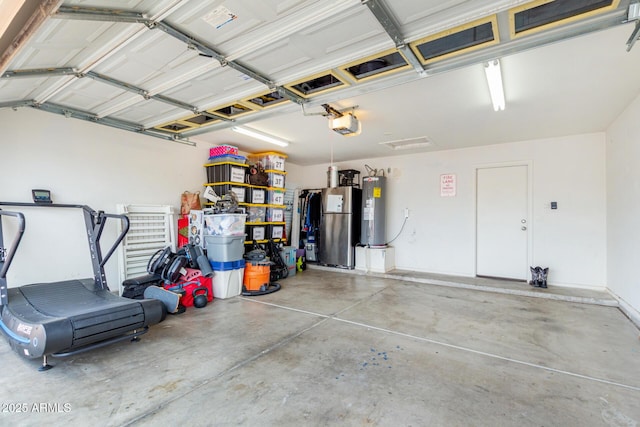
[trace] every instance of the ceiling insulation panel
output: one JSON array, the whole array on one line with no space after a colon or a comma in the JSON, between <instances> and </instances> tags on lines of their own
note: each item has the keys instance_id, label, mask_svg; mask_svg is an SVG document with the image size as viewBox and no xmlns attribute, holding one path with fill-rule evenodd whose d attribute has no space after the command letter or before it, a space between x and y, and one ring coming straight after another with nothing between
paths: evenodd
<instances>
[{"instance_id":1,"label":"ceiling insulation panel","mask_svg":"<svg viewBox=\"0 0 640 427\"><path fill-rule=\"evenodd\" d=\"M251 33L257 31L269 23L278 21L296 11L308 6L315 2L308 0L238 0L232 1L210 0L205 1L201 0L179 9L171 15L168 19L172 24L184 31L198 36L198 38L214 45L224 48L226 43ZM230 52L224 51L225 55Z\"/></svg>"},{"instance_id":2,"label":"ceiling insulation panel","mask_svg":"<svg viewBox=\"0 0 640 427\"><path fill-rule=\"evenodd\" d=\"M57 77L23 78L6 78L0 79L0 103L21 100L29 100L36 99L41 92L43 87L49 86L68 78L64 76L59 76Z\"/></svg>"},{"instance_id":3,"label":"ceiling insulation panel","mask_svg":"<svg viewBox=\"0 0 640 427\"><path fill-rule=\"evenodd\" d=\"M177 4L182 3L178 0L97 0L64 0L64 6L88 8L113 9L143 13L149 18L156 19L158 14L160 14Z\"/></svg>"},{"instance_id":4,"label":"ceiling insulation panel","mask_svg":"<svg viewBox=\"0 0 640 427\"><path fill-rule=\"evenodd\" d=\"M170 36L159 30L147 30L145 34L137 38L114 54L106 61L95 69L95 71L113 78L150 90L191 70L207 64L212 60L201 56L196 50L190 49L182 42Z\"/></svg>"},{"instance_id":5,"label":"ceiling insulation panel","mask_svg":"<svg viewBox=\"0 0 640 427\"><path fill-rule=\"evenodd\" d=\"M264 85L229 67L217 68L163 92L163 95L169 96L197 106L202 109L206 109L226 103L239 100L247 96L266 89Z\"/></svg>"},{"instance_id":6,"label":"ceiling insulation panel","mask_svg":"<svg viewBox=\"0 0 640 427\"><path fill-rule=\"evenodd\" d=\"M164 123L177 117L186 117L190 115L187 111L152 99L146 99L133 95L138 101L132 105L108 116L110 117L142 124L145 128L152 127L160 123Z\"/></svg>"},{"instance_id":7,"label":"ceiling insulation panel","mask_svg":"<svg viewBox=\"0 0 640 427\"><path fill-rule=\"evenodd\" d=\"M92 63L95 59L111 50L111 45L124 33L142 25L102 22L94 22L75 20L51 19L38 31L27 47L20 51L9 67L13 70L53 67L73 67L80 70Z\"/></svg>"},{"instance_id":8,"label":"ceiling insulation panel","mask_svg":"<svg viewBox=\"0 0 640 427\"><path fill-rule=\"evenodd\" d=\"M258 2L249 0L198 2L201 16L194 18L197 14L190 14L191 18L187 19L180 16L184 9L179 10L167 19L186 33L197 34L199 39L218 47L220 52L228 58L234 60L249 53L258 51L310 26L331 18L338 12L355 6L359 9L363 8L358 0L325 0L321 1L301 0L267 0ZM232 15L234 19L229 20L220 10ZM201 8L202 3L211 4L211 7ZM307 48L313 49L314 45Z\"/></svg>"},{"instance_id":9,"label":"ceiling insulation panel","mask_svg":"<svg viewBox=\"0 0 640 427\"><path fill-rule=\"evenodd\" d=\"M49 101L59 104L98 114L100 110L105 108L111 102L118 102L125 98L132 97L131 93L108 84L86 78L76 80L64 90L51 97Z\"/></svg>"},{"instance_id":10,"label":"ceiling insulation panel","mask_svg":"<svg viewBox=\"0 0 640 427\"><path fill-rule=\"evenodd\" d=\"M386 2L385 4L391 12L401 27L416 21L420 21L433 16L440 14L444 11L457 9L461 5L470 1L466 0L446 0L442 1L436 0L424 0L420 2Z\"/></svg>"},{"instance_id":11,"label":"ceiling insulation panel","mask_svg":"<svg viewBox=\"0 0 640 427\"><path fill-rule=\"evenodd\" d=\"M315 23L266 47L238 59L255 69L263 70L266 75L279 82L284 83L326 70L328 64L333 68L372 52L368 52L373 46L376 51L385 50L393 46L384 30L369 11L365 8L356 8L327 20ZM354 33L353 28L359 28L358 32Z\"/></svg>"}]
</instances>

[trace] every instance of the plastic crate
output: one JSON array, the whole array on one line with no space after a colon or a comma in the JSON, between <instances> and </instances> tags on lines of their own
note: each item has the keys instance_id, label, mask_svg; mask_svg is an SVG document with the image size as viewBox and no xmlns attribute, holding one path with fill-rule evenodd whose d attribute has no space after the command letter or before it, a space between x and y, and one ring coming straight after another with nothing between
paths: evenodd
<instances>
[{"instance_id":1,"label":"plastic crate","mask_svg":"<svg viewBox=\"0 0 640 427\"><path fill-rule=\"evenodd\" d=\"M207 253L207 257L210 262L222 262L237 261L243 259L244 251L244 242L245 236L226 236L209 235L204 236L205 242L205 246Z\"/></svg>"},{"instance_id":2,"label":"plastic crate","mask_svg":"<svg viewBox=\"0 0 640 427\"><path fill-rule=\"evenodd\" d=\"M285 159L288 157L284 154L276 152L262 152L248 155L250 162L254 164L261 163L265 170L270 170L285 171Z\"/></svg>"},{"instance_id":3,"label":"plastic crate","mask_svg":"<svg viewBox=\"0 0 640 427\"><path fill-rule=\"evenodd\" d=\"M267 202L268 204L277 205L284 205L284 200L285 192L283 189L273 188L268 188L267 193Z\"/></svg>"},{"instance_id":4,"label":"plastic crate","mask_svg":"<svg viewBox=\"0 0 640 427\"><path fill-rule=\"evenodd\" d=\"M208 183L221 182L228 182L245 183L245 178L249 165L233 162L220 162L218 163L210 163L205 165L207 174Z\"/></svg>"},{"instance_id":5,"label":"plastic crate","mask_svg":"<svg viewBox=\"0 0 640 427\"><path fill-rule=\"evenodd\" d=\"M269 180L268 179L269 185L270 187L277 188L284 188L285 186L285 177L286 173L284 172L275 171L271 170L266 170L265 172L267 173Z\"/></svg>"},{"instance_id":6,"label":"plastic crate","mask_svg":"<svg viewBox=\"0 0 640 427\"><path fill-rule=\"evenodd\" d=\"M267 227L267 234L265 238L270 239L285 239L284 230L285 225L283 224L269 224Z\"/></svg>"},{"instance_id":7,"label":"plastic crate","mask_svg":"<svg viewBox=\"0 0 640 427\"><path fill-rule=\"evenodd\" d=\"M225 271L240 269L245 267L245 259L240 260L225 262L220 262L210 261L211 268L214 272Z\"/></svg>"},{"instance_id":8,"label":"plastic crate","mask_svg":"<svg viewBox=\"0 0 640 427\"><path fill-rule=\"evenodd\" d=\"M244 268L240 268L238 269L220 271L216 271L212 281L213 294L215 298L222 299L232 298L241 294L244 275Z\"/></svg>"},{"instance_id":9,"label":"plastic crate","mask_svg":"<svg viewBox=\"0 0 640 427\"><path fill-rule=\"evenodd\" d=\"M266 188L260 188L249 187L247 190L247 202L254 204L263 204L267 202L267 192Z\"/></svg>"},{"instance_id":10,"label":"plastic crate","mask_svg":"<svg viewBox=\"0 0 640 427\"><path fill-rule=\"evenodd\" d=\"M266 212L266 221L269 222L281 222L285 221L284 216L284 208L267 207Z\"/></svg>"},{"instance_id":11,"label":"plastic crate","mask_svg":"<svg viewBox=\"0 0 640 427\"><path fill-rule=\"evenodd\" d=\"M239 163L244 164L247 162L247 158L244 156L239 155L225 154L226 155L212 156L208 158L210 159L208 159L210 163L231 162Z\"/></svg>"},{"instance_id":12,"label":"plastic crate","mask_svg":"<svg viewBox=\"0 0 640 427\"><path fill-rule=\"evenodd\" d=\"M267 225L260 225L246 224L246 232L247 236L246 237L247 241L254 241L254 240L258 241L267 239Z\"/></svg>"},{"instance_id":13,"label":"plastic crate","mask_svg":"<svg viewBox=\"0 0 640 427\"><path fill-rule=\"evenodd\" d=\"M213 214L204 216L204 234L207 235L230 236L244 236L245 232L246 214Z\"/></svg>"},{"instance_id":14,"label":"plastic crate","mask_svg":"<svg viewBox=\"0 0 640 427\"><path fill-rule=\"evenodd\" d=\"M210 185L209 186L213 188L214 192L221 197L231 192L235 193L238 202L245 202L246 198L246 187L242 186L232 183L219 183Z\"/></svg>"},{"instance_id":15,"label":"plastic crate","mask_svg":"<svg viewBox=\"0 0 640 427\"><path fill-rule=\"evenodd\" d=\"M263 205L255 205L251 204L247 206L247 222L265 222L267 213L267 208Z\"/></svg>"},{"instance_id":16,"label":"plastic crate","mask_svg":"<svg viewBox=\"0 0 640 427\"><path fill-rule=\"evenodd\" d=\"M215 272L212 284L214 297L220 299L230 298L241 294L242 288L245 265L245 260L238 260L240 261L224 262L211 262L212 268Z\"/></svg>"},{"instance_id":17,"label":"plastic crate","mask_svg":"<svg viewBox=\"0 0 640 427\"><path fill-rule=\"evenodd\" d=\"M209 152L209 156L211 157L225 155L229 154L230 155L238 155L238 148L234 146L224 144L226 145L220 145L213 147L210 148Z\"/></svg>"}]
</instances>

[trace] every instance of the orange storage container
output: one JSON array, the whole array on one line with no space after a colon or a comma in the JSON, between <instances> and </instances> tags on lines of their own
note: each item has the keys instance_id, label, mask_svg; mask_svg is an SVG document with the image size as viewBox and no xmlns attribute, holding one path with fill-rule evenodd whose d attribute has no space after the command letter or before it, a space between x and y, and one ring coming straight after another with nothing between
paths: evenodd
<instances>
[{"instance_id":1,"label":"orange storage container","mask_svg":"<svg viewBox=\"0 0 640 427\"><path fill-rule=\"evenodd\" d=\"M245 268L243 282L243 286L246 291L261 291L265 290L269 287L270 279L270 263L262 261L256 262L247 261Z\"/></svg>"}]
</instances>

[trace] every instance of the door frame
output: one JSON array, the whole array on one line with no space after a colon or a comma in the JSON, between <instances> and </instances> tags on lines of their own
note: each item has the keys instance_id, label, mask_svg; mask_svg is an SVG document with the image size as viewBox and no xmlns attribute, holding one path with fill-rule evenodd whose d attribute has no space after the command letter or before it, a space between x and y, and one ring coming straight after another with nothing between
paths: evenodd
<instances>
[{"instance_id":1,"label":"door frame","mask_svg":"<svg viewBox=\"0 0 640 427\"><path fill-rule=\"evenodd\" d=\"M478 186L478 170L482 169L495 168L518 166L527 166L527 258L529 267L533 265L533 231L534 227L533 216L533 161L529 160L523 160L521 161L515 161L491 163L484 163L475 165L474 169L473 180L474 227L473 242L474 266L474 276L477 276L478 267L477 263L478 251L477 244L478 222ZM525 277L529 276L528 271Z\"/></svg>"}]
</instances>

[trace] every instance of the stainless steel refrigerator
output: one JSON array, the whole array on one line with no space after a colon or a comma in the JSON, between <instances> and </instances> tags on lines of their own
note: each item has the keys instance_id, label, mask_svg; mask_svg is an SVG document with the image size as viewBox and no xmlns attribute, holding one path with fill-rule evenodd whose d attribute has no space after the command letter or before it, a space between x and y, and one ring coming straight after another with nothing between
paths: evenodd
<instances>
[{"instance_id":1,"label":"stainless steel refrigerator","mask_svg":"<svg viewBox=\"0 0 640 427\"><path fill-rule=\"evenodd\" d=\"M318 263L325 265L353 269L355 265L355 246L360 238L361 209L362 189L349 186L345 187L326 188L322 190L322 214L320 224L318 247Z\"/></svg>"}]
</instances>

